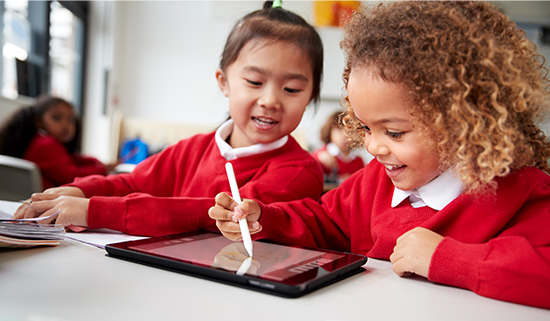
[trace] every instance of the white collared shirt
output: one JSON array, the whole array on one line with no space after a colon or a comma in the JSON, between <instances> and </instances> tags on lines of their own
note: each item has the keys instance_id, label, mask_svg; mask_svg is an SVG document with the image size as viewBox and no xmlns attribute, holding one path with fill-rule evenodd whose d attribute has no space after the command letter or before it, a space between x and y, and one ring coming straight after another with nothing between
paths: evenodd
<instances>
[{"instance_id":1,"label":"white collared shirt","mask_svg":"<svg viewBox=\"0 0 550 321\"><path fill-rule=\"evenodd\" d=\"M221 155L227 160L233 160L238 158L250 156L259 154L274 150L285 145L288 140L288 135L285 136L273 142L266 144L257 144L249 146L236 148L232 148L226 141L232 132L233 130L234 123L231 118L219 127L215 134L215 139Z\"/></svg>"},{"instance_id":2,"label":"white collared shirt","mask_svg":"<svg viewBox=\"0 0 550 321\"><path fill-rule=\"evenodd\" d=\"M327 152L333 157L337 157L343 161L347 163L351 162L352 161L359 156L357 154L355 151L357 150L352 150L347 156L343 154L339 147L336 144L332 143L328 143L326 147Z\"/></svg>"},{"instance_id":3,"label":"white collared shirt","mask_svg":"<svg viewBox=\"0 0 550 321\"><path fill-rule=\"evenodd\" d=\"M448 169L433 180L421 187L408 191L401 190L395 187L391 206L395 207L398 205L408 197L412 206L415 208L426 206L436 210L440 210L450 203L462 193L463 189L463 183L457 178L452 169Z\"/></svg>"}]
</instances>

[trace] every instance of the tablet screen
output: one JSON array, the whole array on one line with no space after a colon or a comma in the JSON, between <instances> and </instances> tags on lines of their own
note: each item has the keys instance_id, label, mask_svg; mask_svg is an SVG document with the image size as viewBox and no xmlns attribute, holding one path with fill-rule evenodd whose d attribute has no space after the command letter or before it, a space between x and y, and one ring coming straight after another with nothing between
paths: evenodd
<instances>
[{"instance_id":1,"label":"tablet screen","mask_svg":"<svg viewBox=\"0 0 550 321\"><path fill-rule=\"evenodd\" d=\"M348 260L338 260L347 256L343 253L308 249L254 241L253 246L253 256L250 260L242 242L233 242L216 233L205 232L192 235L187 235L179 237L152 239L129 242L127 248L134 251L201 266L259 277L266 280L295 284L308 280L316 278L347 264Z\"/></svg>"}]
</instances>

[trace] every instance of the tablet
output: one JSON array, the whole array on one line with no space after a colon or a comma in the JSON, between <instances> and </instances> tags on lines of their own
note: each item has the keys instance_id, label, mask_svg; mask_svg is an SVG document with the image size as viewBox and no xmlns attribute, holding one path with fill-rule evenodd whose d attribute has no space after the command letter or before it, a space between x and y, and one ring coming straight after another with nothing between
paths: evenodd
<instances>
[{"instance_id":1,"label":"tablet","mask_svg":"<svg viewBox=\"0 0 550 321\"><path fill-rule=\"evenodd\" d=\"M194 232L109 244L105 248L109 256L128 260L220 282L285 297L298 297L332 283L364 270L361 266L367 262L366 256L342 252L283 245L260 241L253 241L253 257L250 259L242 242L234 242L215 232L205 231Z\"/></svg>"}]
</instances>

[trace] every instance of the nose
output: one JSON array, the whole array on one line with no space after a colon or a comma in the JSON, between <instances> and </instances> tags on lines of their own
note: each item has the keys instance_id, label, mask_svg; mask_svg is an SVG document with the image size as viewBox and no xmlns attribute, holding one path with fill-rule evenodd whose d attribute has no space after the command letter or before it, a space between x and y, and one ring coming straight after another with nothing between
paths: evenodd
<instances>
[{"instance_id":1,"label":"nose","mask_svg":"<svg viewBox=\"0 0 550 321\"><path fill-rule=\"evenodd\" d=\"M364 143L365 147L370 154L376 157L390 154L390 150L388 146L383 142L383 138L378 137L378 135L370 134L366 133L368 134L365 134Z\"/></svg>"},{"instance_id":2,"label":"nose","mask_svg":"<svg viewBox=\"0 0 550 321\"><path fill-rule=\"evenodd\" d=\"M281 108L281 104L279 96L279 92L275 86L266 86L260 97L258 101L258 104L263 107L269 109L275 109L277 110Z\"/></svg>"}]
</instances>

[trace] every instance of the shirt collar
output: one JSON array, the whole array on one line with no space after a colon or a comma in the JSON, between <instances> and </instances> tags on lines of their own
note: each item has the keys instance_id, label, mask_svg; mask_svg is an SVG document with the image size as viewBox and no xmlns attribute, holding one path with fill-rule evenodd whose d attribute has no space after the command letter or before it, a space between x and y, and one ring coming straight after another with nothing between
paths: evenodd
<instances>
[{"instance_id":1,"label":"shirt collar","mask_svg":"<svg viewBox=\"0 0 550 321\"><path fill-rule=\"evenodd\" d=\"M449 169L425 185L410 191L404 191L395 187L391 206L395 207L412 194L414 195L415 202L417 206L412 207L420 207L426 205L436 210L440 210L450 203L462 193L463 187L463 183L457 178L452 169Z\"/></svg>"},{"instance_id":2,"label":"shirt collar","mask_svg":"<svg viewBox=\"0 0 550 321\"><path fill-rule=\"evenodd\" d=\"M351 161L358 157L357 153L355 151L357 150L353 150L346 156L342 153L339 147L335 144L331 142L327 144L326 149L329 154L335 157L337 157L344 161L350 162Z\"/></svg>"},{"instance_id":3,"label":"shirt collar","mask_svg":"<svg viewBox=\"0 0 550 321\"><path fill-rule=\"evenodd\" d=\"M232 148L226 141L232 132L234 124L232 118L221 125L215 133L215 140L220 152L221 156L227 160L231 160L263 153L277 149L285 145L288 140L288 135L285 136L273 142L266 144L257 144L249 146L236 148Z\"/></svg>"}]
</instances>

